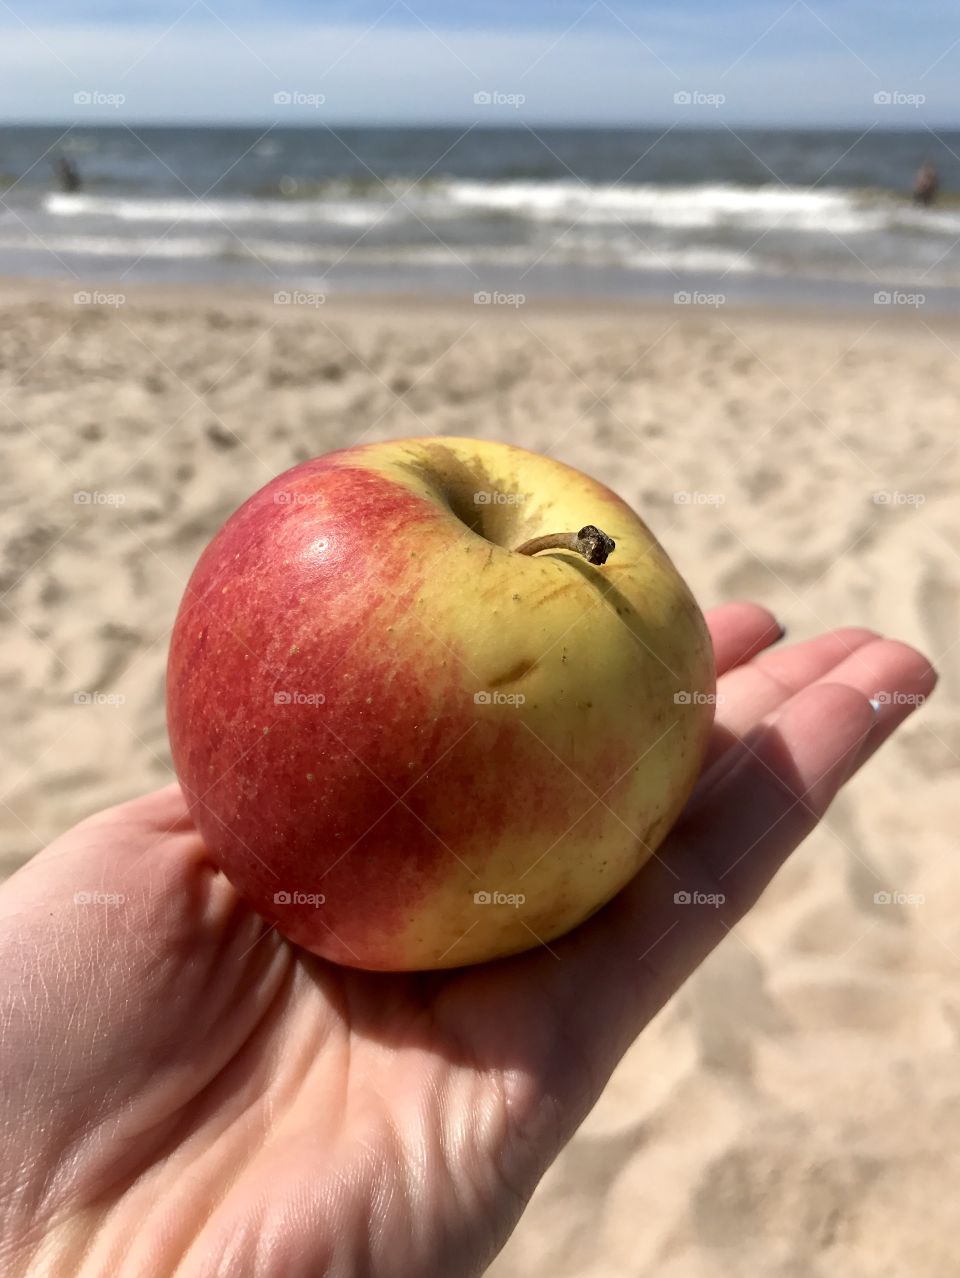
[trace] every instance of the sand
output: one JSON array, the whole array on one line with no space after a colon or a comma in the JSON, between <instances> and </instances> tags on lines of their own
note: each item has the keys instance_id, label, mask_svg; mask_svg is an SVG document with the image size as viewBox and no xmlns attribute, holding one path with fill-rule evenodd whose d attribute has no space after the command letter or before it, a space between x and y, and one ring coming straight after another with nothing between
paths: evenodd
<instances>
[{"instance_id":1,"label":"sand","mask_svg":"<svg viewBox=\"0 0 960 1278\"><path fill-rule=\"evenodd\" d=\"M960 665L960 509L957 492L960 325L923 312L815 315L748 310L568 304L511 308L375 299L280 305L257 295L140 289L116 305L74 303L72 286L7 284L0 322L2 667L8 728L0 745L0 864L6 872L83 814L169 779L162 696L167 635L188 573L207 539L242 499L277 472L306 457L363 439L441 432L495 437L545 451L600 476L642 511L706 606L749 595L774 609L796 639L837 624L861 623L925 647L941 670L941 690L848 789L754 911L631 1049L587 1123L546 1178L492 1275L801 1278L947 1274L957 1266L953 1226L960 1173Z\"/></svg>"}]
</instances>

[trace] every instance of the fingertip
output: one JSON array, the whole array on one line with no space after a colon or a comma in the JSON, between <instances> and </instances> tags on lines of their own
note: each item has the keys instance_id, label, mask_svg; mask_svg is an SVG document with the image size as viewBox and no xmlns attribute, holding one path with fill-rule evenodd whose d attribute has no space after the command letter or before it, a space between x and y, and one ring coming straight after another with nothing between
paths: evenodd
<instances>
[{"instance_id":1,"label":"fingertip","mask_svg":"<svg viewBox=\"0 0 960 1278\"><path fill-rule=\"evenodd\" d=\"M707 613L707 621L713 643L717 673L721 674L747 661L782 638L785 632L783 625L768 609L750 601L739 601L712 608Z\"/></svg>"},{"instance_id":2,"label":"fingertip","mask_svg":"<svg viewBox=\"0 0 960 1278\"><path fill-rule=\"evenodd\" d=\"M929 695L935 688L939 679L939 673L925 654L918 649L900 640L883 640L883 652L889 671L884 681L887 685L896 682L917 694ZM878 688L877 692L890 691L890 688Z\"/></svg>"},{"instance_id":3,"label":"fingertip","mask_svg":"<svg viewBox=\"0 0 960 1278\"><path fill-rule=\"evenodd\" d=\"M785 633L785 628L780 620L767 608L751 600L736 600L724 606L742 623L761 633L779 637Z\"/></svg>"}]
</instances>

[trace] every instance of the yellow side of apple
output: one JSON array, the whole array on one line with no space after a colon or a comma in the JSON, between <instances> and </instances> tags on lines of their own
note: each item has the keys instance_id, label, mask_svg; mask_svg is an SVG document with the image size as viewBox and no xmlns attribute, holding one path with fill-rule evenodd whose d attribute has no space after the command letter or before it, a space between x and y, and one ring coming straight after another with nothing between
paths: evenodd
<instances>
[{"instance_id":1,"label":"yellow side of apple","mask_svg":"<svg viewBox=\"0 0 960 1278\"><path fill-rule=\"evenodd\" d=\"M443 874L434 877L389 945L399 967L441 967L481 961L555 939L599 908L634 876L674 824L697 778L713 717L714 671L710 638L700 610L680 575L641 518L604 485L552 459L500 443L444 438L393 442L352 450L343 456L437 505L438 517L412 537L410 555L423 570L422 587L404 613L381 605L384 637L398 654L418 652L424 668L436 668L436 701L422 706L423 722L458 705L465 734L406 797L449 850ZM603 567L564 551L518 556L514 548L535 537L579 528L595 524L615 540L617 548ZM488 773L478 781L475 806L451 790L450 804L464 803L462 814L444 810L443 778L466 766ZM499 773L498 741L518 742L523 774ZM499 788L503 801L491 823L486 816Z\"/></svg>"}]
</instances>

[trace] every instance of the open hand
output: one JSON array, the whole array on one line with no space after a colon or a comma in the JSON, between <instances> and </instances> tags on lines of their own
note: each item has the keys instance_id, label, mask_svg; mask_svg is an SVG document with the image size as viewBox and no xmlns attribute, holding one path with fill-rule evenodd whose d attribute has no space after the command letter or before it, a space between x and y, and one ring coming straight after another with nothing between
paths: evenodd
<instances>
[{"instance_id":1,"label":"open hand","mask_svg":"<svg viewBox=\"0 0 960 1278\"><path fill-rule=\"evenodd\" d=\"M291 946L243 903L210 862L175 785L91 817L54 842L0 888L0 1123L0 1270L10 1278L23 1274L274 1278L455 1276L479 1273L505 1241L543 1172L597 1099L620 1056L648 1021L752 905L783 861L820 819L837 790L911 710L908 697L869 702L879 693L928 694L936 679L926 659L907 647L852 628L768 652L780 629L765 610L746 604L717 608L709 618L723 694L709 758L687 811L657 855L610 905L569 936L526 954L480 967L433 974L387 975L340 969ZM725 898L719 909L684 909L673 898L681 892L713 892Z\"/></svg>"}]
</instances>

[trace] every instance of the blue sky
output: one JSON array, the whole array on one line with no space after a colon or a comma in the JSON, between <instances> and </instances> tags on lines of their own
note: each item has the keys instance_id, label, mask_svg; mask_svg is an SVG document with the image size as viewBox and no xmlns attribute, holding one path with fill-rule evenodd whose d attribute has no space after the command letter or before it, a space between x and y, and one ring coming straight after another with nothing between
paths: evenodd
<instances>
[{"instance_id":1,"label":"blue sky","mask_svg":"<svg viewBox=\"0 0 960 1278\"><path fill-rule=\"evenodd\" d=\"M326 122L513 123L519 114L531 122L657 124L671 122L789 125L960 125L960 10L932 0L833 0L829 2L740 0L639 3L634 0L541 0L537 3L378 0L328 4L151 0L5 0L0 6L0 119L57 123L72 120L308 122L322 112Z\"/></svg>"}]
</instances>

